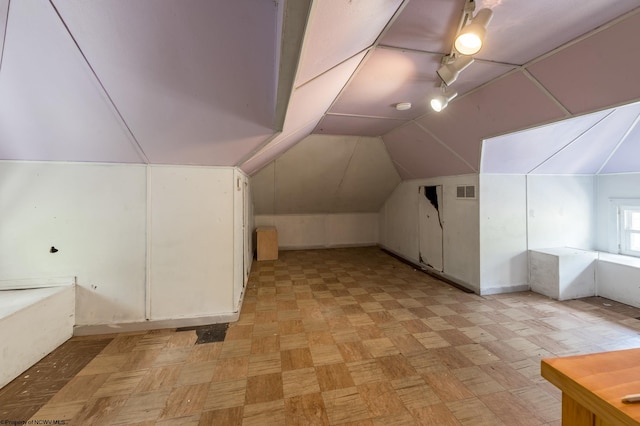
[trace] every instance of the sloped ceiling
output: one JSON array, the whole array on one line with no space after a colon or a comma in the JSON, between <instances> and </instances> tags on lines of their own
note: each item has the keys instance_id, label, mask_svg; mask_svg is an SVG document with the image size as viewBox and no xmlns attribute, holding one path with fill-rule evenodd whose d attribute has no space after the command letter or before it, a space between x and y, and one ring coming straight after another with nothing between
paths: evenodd
<instances>
[{"instance_id":1,"label":"sloped ceiling","mask_svg":"<svg viewBox=\"0 0 640 426\"><path fill-rule=\"evenodd\" d=\"M640 170L640 102L625 106L577 117L557 123L486 140L483 145L482 173L535 174L590 174L636 172Z\"/></svg>"},{"instance_id":2,"label":"sloped ceiling","mask_svg":"<svg viewBox=\"0 0 640 426\"><path fill-rule=\"evenodd\" d=\"M586 142L602 138L604 130L616 127L613 116L594 126L592 114L640 100L640 85L636 77L640 56L635 54L640 33L640 6L637 0L535 0L477 0L476 10L487 6L495 11L483 50L452 86L460 95L439 115L426 108L427 99L441 88L435 71L449 51L466 0L245 0L214 2L207 0L0 0L0 94L0 159L185 164L240 167L251 175L259 172L310 135L329 135L381 137L396 171L405 179L480 172L482 140L583 116L586 131L580 134L580 144L565 148L562 155L573 156L593 145ZM627 143L620 145L600 173L640 168L631 160L638 152ZM544 164L522 164L542 171L555 170L554 160ZM399 112L394 105L411 101L413 108ZM587 159L575 170L592 169L591 161ZM568 128L565 145L576 136ZM317 152L318 158L333 154ZM635 129L626 138L636 137Z\"/></svg>"},{"instance_id":3,"label":"sloped ceiling","mask_svg":"<svg viewBox=\"0 0 640 426\"><path fill-rule=\"evenodd\" d=\"M341 89L311 133L320 134L382 136L395 167L404 179L480 172L482 140L574 117L613 106L625 104L640 99L640 86L632 75L640 64L640 57L630 54L640 33L640 15L637 0L614 2L599 0L584 3L576 0L523 2L496 0L477 0L476 11L485 6L493 9L494 17L488 29L486 46L453 85L459 95L444 112L436 113L427 108L427 100L441 89L436 72L444 55L448 53L465 1L412 0L400 3L388 2L390 9L381 9L380 2L355 2L315 2L309 17L297 84L313 81L313 75L321 76L354 52L366 53L351 77ZM377 38L368 33L352 34L351 29L363 30L360 20L351 24L352 16L365 16L372 11L389 19ZM261 151L259 165L250 161L241 167L251 174L282 153L283 149ZM285 147L294 146L307 132L284 132ZM582 135L582 141L596 147L600 133ZM399 112L394 106L401 102L410 102L413 108ZM302 104L291 101L290 109L298 109ZM384 22L377 19L371 29ZM276 146L277 140L266 146Z\"/></svg>"},{"instance_id":4,"label":"sloped ceiling","mask_svg":"<svg viewBox=\"0 0 640 426\"><path fill-rule=\"evenodd\" d=\"M254 206L256 214L295 214L318 213L370 212L378 211L386 199L401 180L389 158L381 139L374 137L360 137L312 135L306 138L252 177L252 187L254 195Z\"/></svg>"},{"instance_id":5,"label":"sloped ceiling","mask_svg":"<svg viewBox=\"0 0 640 426\"><path fill-rule=\"evenodd\" d=\"M213 2L206 0L147 0L125 1L101 0L16 0L3 3L8 9L0 78L0 158L7 159L169 163L174 164L233 165L273 135L276 99L278 24L282 9L278 2L266 1Z\"/></svg>"}]
</instances>

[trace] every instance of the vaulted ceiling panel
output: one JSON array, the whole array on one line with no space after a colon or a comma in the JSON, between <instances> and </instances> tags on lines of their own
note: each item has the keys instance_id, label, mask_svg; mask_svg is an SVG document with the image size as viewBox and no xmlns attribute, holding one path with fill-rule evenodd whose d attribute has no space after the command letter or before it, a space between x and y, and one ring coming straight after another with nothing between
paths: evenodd
<instances>
[{"instance_id":1,"label":"vaulted ceiling panel","mask_svg":"<svg viewBox=\"0 0 640 426\"><path fill-rule=\"evenodd\" d=\"M327 213L331 211L336 193L346 171L356 143L357 138L338 136L311 135L303 142L296 145L285 154L276 160L275 189L275 202L276 212L280 214L311 213Z\"/></svg>"},{"instance_id":2,"label":"vaulted ceiling panel","mask_svg":"<svg viewBox=\"0 0 640 426\"><path fill-rule=\"evenodd\" d=\"M316 127L313 133L321 134L325 134L363 136L375 136L384 134L402 124L404 121L396 119L378 118L338 115L332 114L326 114Z\"/></svg>"},{"instance_id":3,"label":"vaulted ceiling panel","mask_svg":"<svg viewBox=\"0 0 640 426\"><path fill-rule=\"evenodd\" d=\"M384 45L404 48L428 52L448 52L451 47L451 43L455 33L465 1L461 0L426 0L424 1L410 1L400 14L392 26L383 37L380 43Z\"/></svg>"},{"instance_id":4,"label":"vaulted ceiling panel","mask_svg":"<svg viewBox=\"0 0 640 426\"><path fill-rule=\"evenodd\" d=\"M255 172L305 137L311 132L360 63L365 55L364 51L352 57L318 78L295 90L290 101L284 126L283 132L271 141L248 160L241 165L242 169L250 174Z\"/></svg>"},{"instance_id":5,"label":"vaulted ceiling panel","mask_svg":"<svg viewBox=\"0 0 640 426\"><path fill-rule=\"evenodd\" d=\"M257 214L293 214L359 212L376 212L399 182L400 178L393 165L380 138L342 136L310 135L253 176L251 185L255 192L261 193L254 196L255 210Z\"/></svg>"},{"instance_id":6,"label":"vaulted ceiling panel","mask_svg":"<svg viewBox=\"0 0 640 426\"><path fill-rule=\"evenodd\" d=\"M454 102L446 109L440 113L430 113L419 119L419 123L428 129L475 168L479 167L480 145L482 139L523 129L537 124L560 119L566 116L562 109L537 86L521 72L515 72L505 77L501 78Z\"/></svg>"},{"instance_id":7,"label":"vaulted ceiling panel","mask_svg":"<svg viewBox=\"0 0 640 426\"><path fill-rule=\"evenodd\" d=\"M438 78L435 72L440 63L441 56L419 52L405 51L395 49L379 48L371 52L364 67L359 71L331 108L329 113L348 114L375 117L411 119L420 116L426 112L427 93L432 92L438 88ZM400 102L410 102L414 105L410 110L400 111L396 110L395 105Z\"/></svg>"},{"instance_id":8,"label":"vaulted ceiling panel","mask_svg":"<svg viewBox=\"0 0 640 426\"><path fill-rule=\"evenodd\" d=\"M351 158L357 138L334 136L312 135L293 147L275 161L275 172L272 176L261 171L253 177L253 181L266 179L274 183L274 213L279 214L312 213L326 213L330 212L336 192ZM262 207L256 206L256 213L262 213Z\"/></svg>"},{"instance_id":9,"label":"vaulted ceiling panel","mask_svg":"<svg viewBox=\"0 0 640 426\"><path fill-rule=\"evenodd\" d=\"M275 162L271 162L270 164L260 170L261 171L251 178L251 189L254 206L254 212L257 214L275 214L275 188L274 184L275 176Z\"/></svg>"},{"instance_id":10,"label":"vaulted ceiling panel","mask_svg":"<svg viewBox=\"0 0 640 426\"><path fill-rule=\"evenodd\" d=\"M637 117L630 128L628 134L625 134L623 139L620 144L600 172L601 174L611 173L640 172L640 118Z\"/></svg>"},{"instance_id":11,"label":"vaulted ceiling panel","mask_svg":"<svg viewBox=\"0 0 640 426\"><path fill-rule=\"evenodd\" d=\"M487 32L486 45L477 56L479 58L522 65L560 46L637 7L639 3L635 0L588 0L546 0L524 1L478 0L476 10L485 7L493 8L494 16Z\"/></svg>"},{"instance_id":12,"label":"vaulted ceiling panel","mask_svg":"<svg viewBox=\"0 0 640 426\"><path fill-rule=\"evenodd\" d=\"M640 134L637 130L640 119L640 102L569 119L548 125L485 140L483 144L482 173L549 174L590 174L636 172L640 170Z\"/></svg>"},{"instance_id":13,"label":"vaulted ceiling panel","mask_svg":"<svg viewBox=\"0 0 640 426\"><path fill-rule=\"evenodd\" d=\"M49 2L33 0L12 1L4 42L0 80L0 159L11 159L69 161L137 162L144 161L124 125L80 54ZM3 3L4 10L0 10L0 14L6 16L7 1Z\"/></svg>"},{"instance_id":14,"label":"vaulted ceiling panel","mask_svg":"<svg viewBox=\"0 0 640 426\"><path fill-rule=\"evenodd\" d=\"M287 1L249 0L214 2L207 0L0 0L0 34L7 23L6 38L0 38L0 159L142 162L209 165L240 165L251 174L283 155L311 132L329 134L384 137L397 168L405 178L468 173L478 169L481 140L576 116L589 126L589 113L640 99L635 71L640 65L634 42L640 37L640 6L637 0L542 0L534 1L476 0L476 10L489 6L494 12L484 48L451 86L459 95L439 115L427 109L427 100L441 89L437 70L448 53L466 0L375 0ZM535 173L551 172L564 163L571 172L591 171L621 132L614 123L626 124L617 111L579 137L571 136L581 128L577 123L561 125L550 136L535 140L536 151L520 161L528 143L518 141L504 149L519 157L502 162L509 167L526 168L543 156ZM637 130L632 130L603 170L628 169L635 150L628 145ZM336 186L331 203L319 196L317 208L343 208ZM412 109L398 111L396 104L410 101ZM360 142L351 160L359 159ZM602 141L594 146L586 142L593 138Z\"/></svg>"},{"instance_id":15,"label":"vaulted ceiling panel","mask_svg":"<svg viewBox=\"0 0 640 426\"><path fill-rule=\"evenodd\" d=\"M606 117L596 123L592 128L570 143L563 149L536 168L530 172L544 174L595 174L600 171L616 148L623 140L628 130L637 119L640 113L640 103L630 106L616 109L612 111L606 111ZM640 158L640 140L636 140L635 147L631 152L627 152L622 155L631 155L635 159ZM636 171L640 165L640 161L634 160ZM619 172L631 170L617 170Z\"/></svg>"},{"instance_id":16,"label":"vaulted ceiling panel","mask_svg":"<svg viewBox=\"0 0 640 426\"><path fill-rule=\"evenodd\" d=\"M296 87L305 83L372 45L402 3L402 0L351 0L349 1L314 1L312 7L310 21L304 41L304 49L296 81Z\"/></svg>"},{"instance_id":17,"label":"vaulted ceiling panel","mask_svg":"<svg viewBox=\"0 0 640 426\"><path fill-rule=\"evenodd\" d=\"M529 172L598 123L606 117L607 112L601 112L524 131L496 137L484 141L482 148L482 162L481 173L503 173L524 174Z\"/></svg>"},{"instance_id":18,"label":"vaulted ceiling panel","mask_svg":"<svg viewBox=\"0 0 640 426\"><path fill-rule=\"evenodd\" d=\"M331 108L328 113L358 116L392 118L405 120L417 118L431 110L428 104L430 98L441 91L440 86L441 82L436 72L441 65L442 55L387 48L377 48L367 57L365 66L359 71ZM455 83L454 88L460 95L497 77L513 69L513 66L488 62L477 62L466 70ZM398 110L394 107L400 102L408 102L413 105L409 110Z\"/></svg>"},{"instance_id":19,"label":"vaulted ceiling panel","mask_svg":"<svg viewBox=\"0 0 640 426\"><path fill-rule=\"evenodd\" d=\"M384 136L384 142L393 161L399 166L398 170L403 179L425 178L439 176L473 173L475 170L463 160L414 122L394 130Z\"/></svg>"},{"instance_id":20,"label":"vaulted ceiling panel","mask_svg":"<svg viewBox=\"0 0 640 426\"><path fill-rule=\"evenodd\" d=\"M375 212L379 210L387 198L401 180L387 152L383 142L380 138L359 137L343 178L338 188L332 208L332 212Z\"/></svg>"},{"instance_id":21,"label":"vaulted ceiling panel","mask_svg":"<svg viewBox=\"0 0 640 426\"><path fill-rule=\"evenodd\" d=\"M125 2L65 0L54 2L60 14L151 162L214 165L233 165L249 152L272 135L275 110L277 25L279 8L275 2L213 2L205 0L172 1L168 0L142 0Z\"/></svg>"},{"instance_id":22,"label":"vaulted ceiling panel","mask_svg":"<svg viewBox=\"0 0 640 426\"><path fill-rule=\"evenodd\" d=\"M638 28L640 28L640 10L632 16L558 52L528 67L533 76L538 80L574 115L613 105L626 103L640 98L640 85L635 84L640 66L640 57L637 53Z\"/></svg>"}]
</instances>

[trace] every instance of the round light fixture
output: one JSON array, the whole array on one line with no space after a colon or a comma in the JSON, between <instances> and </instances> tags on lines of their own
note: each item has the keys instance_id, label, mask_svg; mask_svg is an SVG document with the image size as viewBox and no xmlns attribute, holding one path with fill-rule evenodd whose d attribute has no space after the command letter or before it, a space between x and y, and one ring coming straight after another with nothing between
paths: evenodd
<instances>
[{"instance_id":1,"label":"round light fixture","mask_svg":"<svg viewBox=\"0 0 640 426\"><path fill-rule=\"evenodd\" d=\"M470 24L464 27L457 36L454 42L454 47L461 55L473 55L479 52L483 45L487 27L492 18L493 14L491 9L486 8L480 10L472 20Z\"/></svg>"},{"instance_id":2,"label":"round light fixture","mask_svg":"<svg viewBox=\"0 0 640 426\"><path fill-rule=\"evenodd\" d=\"M439 112L446 108L451 100L452 100L459 94L454 91L447 91L435 96L431 99L430 103L431 107L434 111Z\"/></svg>"}]
</instances>

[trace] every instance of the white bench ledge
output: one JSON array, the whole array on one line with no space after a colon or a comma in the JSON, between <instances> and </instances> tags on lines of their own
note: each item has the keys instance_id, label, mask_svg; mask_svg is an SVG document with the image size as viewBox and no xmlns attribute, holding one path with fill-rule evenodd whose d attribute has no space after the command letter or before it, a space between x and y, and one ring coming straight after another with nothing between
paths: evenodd
<instances>
[{"instance_id":1,"label":"white bench ledge","mask_svg":"<svg viewBox=\"0 0 640 426\"><path fill-rule=\"evenodd\" d=\"M72 336L75 319L75 287L71 285L39 288L35 289L0 290L0 351L2 355L0 373L0 388L5 385Z\"/></svg>"},{"instance_id":2,"label":"white bench ledge","mask_svg":"<svg viewBox=\"0 0 640 426\"><path fill-rule=\"evenodd\" d=\"M640 268L640 258L629 256L622 255L603 252L599 252L598 260L600 261L623 265L636 268Z\"/></svg>"},{"instance_id":3,"label":"white bench ledge","mask_svg":"<svg viewBox=\"0 0 640 426\"><path fill-rule=\"evenodd\" d=\"M54 287L30 289L10 290L0 290L0 319L8 317L32 305L34 305L50 297L51 296L64 290L67 286L61 286L59 287Z\"/></svg>"},{"instance_id":4,"label":"white bench ledge","mask_svg":"<svg viewBox=\"0 0 640 426\"><path fill-rule=\"evenodd\" d=\"M33 278L16 279L4 280L0 280L0 290L38 289L39 288L55 287L75 285L76 281L76 277L72 276L66 276L62 277L55 277Z\"/></svg>"}]
</instances>

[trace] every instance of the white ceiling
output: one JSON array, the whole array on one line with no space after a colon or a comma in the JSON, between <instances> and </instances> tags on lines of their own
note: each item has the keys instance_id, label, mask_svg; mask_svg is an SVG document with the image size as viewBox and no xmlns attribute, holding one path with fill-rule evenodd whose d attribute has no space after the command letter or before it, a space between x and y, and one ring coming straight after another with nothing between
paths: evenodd
<instances>
[{"instance_id":1,"label":"white ceiling","mask_svg":"<svg viewBox=\"0 0 640 426\"><path fill-rule=\"evenodd\" d=\"M640 164L640 102L629 105L585 115L553 124L486 140L483 144L482 173L548 174L594 174L632 172L638 172Z\"/></svg>"},{"instance_id":2,"label":"white ceiling","mask_svg":"<svg viewBox=\"0 0 640 426\"><path fill-rule=\"evenodd\" d=\"M258 173L310 134L381 137L394 167L403 179L502 170L481 158L482 141L575 117L573 124L560 124L558 130L536 130L524 139L538 138L534 144L488 142L484 149L511 167L539 173L554 171L579 156L568 172L596 169L596 158L608 158L614 140L626 140L597 172L640 171L636 129L629 131L631 110L601 111L640 100L640 55L635 54L640 33L640 2L636 0L536 0L478 0L476 10L491 6L495 15L488 29L487 45L453 86L460 95L439 115L426 108L428 97L440 89L436 71L444 54L448 54L465 0L240 0L221 2L206 0L0 0L0 83L0 159L182 164L238 166L250 174ZM394 104L411 101L413 109L397 112ZM321 150L316 155L332 159L332 154ZM553 157L548 154L558 147L565 147ZM292 171L302 167L289 163Z\"/></svg>"},{"instance_id":3,"label":"white ceiling","mask_svg":"<svg viewBox=\"0 0 640 426\"><path fill-rule=\"evenodd\" d=\"M0 158L21 159L220 165L234 165L272 135L276 100L277 25L282 6L271 1L214 2L206 0L143 0L129 1L97 0L13 0L8 3L8 15L0 76Z\"/></svg>"}]
</instances>

